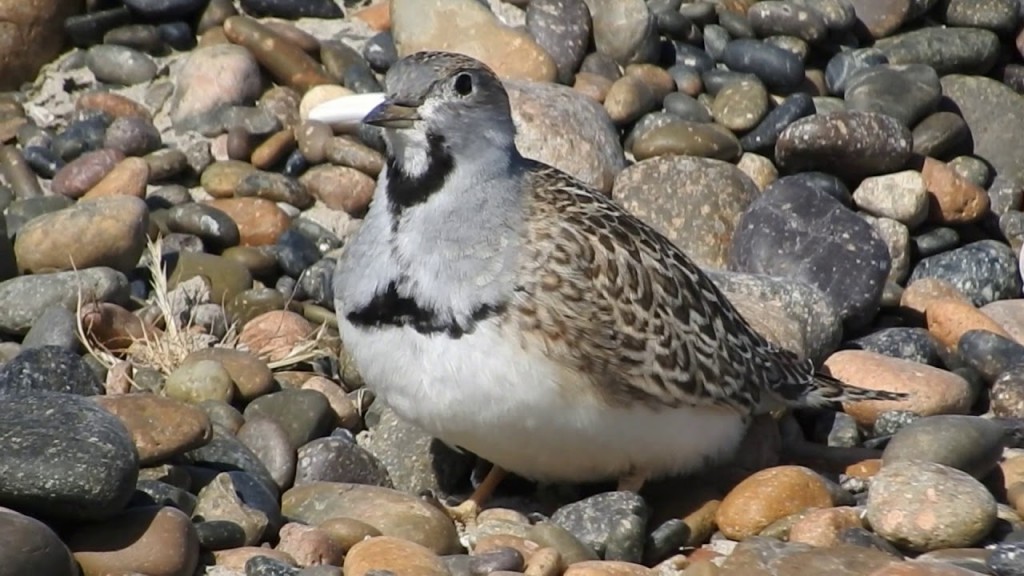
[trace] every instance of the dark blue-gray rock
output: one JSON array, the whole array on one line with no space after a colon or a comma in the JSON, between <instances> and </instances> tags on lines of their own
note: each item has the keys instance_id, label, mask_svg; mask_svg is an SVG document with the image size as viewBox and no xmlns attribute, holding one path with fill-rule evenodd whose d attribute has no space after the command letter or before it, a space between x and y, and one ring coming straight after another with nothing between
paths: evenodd
<instances>
[{"instance_id":1,"label":"dark blue-gray rock","mask_svg":"<svg viewBox=\"0 0 1024 576\"><path fill-rule=\"evenodd\" d=\"M313 241L318 249L323 253L339 248L344 244L335 233L314 221L300 217L294 220L291 225L291 229L295 230Z\"/></svg>"},{"instance_id":2,"label":"dark blue-gray rock","mask_svg":"<svg viewBox=\"0 0 1024 576\"><path fill-rule=\"evenodd\" d=\"M824 19L817 11L788 2L776 0L758 2L750 7L746 14L752 29L758 37L779 36L790 36L798 38L812 44L823 40L828 33L828 28Z\"/></svg>"},{"instance_id":3,"label":"dark blue-gray rock","mask_svg":"<svg viewBox=\"0 0 1024 576\"><path fill-rule=\"evenodd\" d=\"M71 161L84 153L102 148L105 139L106 129L112 120L104 115L96 115L84 119L71 122L59 133L54 137L52 149L63 161Z\"/></svg>"},{"instance_id":4,"label":"dark blue-gray rock","mask_svg":"<svg viewBox=\"0 0 1024 576\"><path fill-rule=\"evenodd\" d=\"M674 518L666 521L652 530L645 542L644 549L644 565L652 566L674 555L685 546L692 533L691 527L681 520Z\"/></svg>"},{"instance_id":5,"label":"dark blue-gray rock","mask_svg":"<svg viewBox=\"0 0 1024 576\"><path fill-rule=\"evenodd\" d=\"M158 55L166 51L166 46L160 36L156 26L145 24L131 24L116 28L105 34L104 39L104 44L115 44L125 46L153 55Z\"/></svg>"},{"instance_id":6,"label":"dark blue-gray rock","mask_svg":"<svg viewBox=\"0 0 1024 576\"><path fill-rule=\"evenodd\" d=\"M583 0L533 0L526 6L526 29L533 38L552 58L556 64L558 82L567 84L571 82L587 51L591 34L591 18L589 9Z\"/></svg>"},{"instance_id":7,"label":"dark blue-gray rock","mask_svg":"<svg viewBox=\"0 0 1024 576\"><path fill-rule=\"evenodd\" d=\"M75 15L66 19L64 23L64 29L72 45L81 48L86 48L95 44L100 44L103 40L104 35L110 30L129 23L131 19L131 13L127 8L120 6L115 8Z\"/></svg>"},{"instance_id":8,"label":"dark blue-gray rock","mask_svg":"<svg viewBox=\"0 0 1024 576\"><path fill-rule=\"evenodd\" d=\"M709 24L703 28L704 42L705 51L715 60L720 60L726 46L732 38L727 30L722 26L715 24Z\"/></svg>"},{"instance_id":9,"label":"dark blue-gray rock","mask_svg":"<svg viewBox=\"0 0 1024 576\"><path fill-rule=\"evenodd\" d=\"M134 493L138 471L138 458L131 435L119 419L87 398L73 394L34 391L30 392L6 392L0 395L0 504L40 518L79 520L97 520L111 516L122 509Z\"/></svg>"},{"instance_id":10,"label":"dark blue-gray rock","mask_svg":"<svg viewBox=\"0 0 1024 576\"><path fill-rule=\"evenodd\" d=\"M767 114L758 125L740 139L741 146L746 151L770 155L774 152L775 146L779 136L787 127L797 120L815 114L815 109L812 97L805 93L799 92L789 96Z\"/></svg>"},{"instance_id":11,"label":"dark blue-gray rock","mask_svg":"<svg viewBox=\"0 0 1024 576\"><path fill-rule=\"evenodd\" d=\"M729 10L717 10L718 14L718 21L721 26L726 29L733 38L750 39L756 37L745 15L738 12L733 12Z\"/></svg>"},{"instance_id":12,"label":"dark blue-gray rock","mask_svg":"<svg viewBox=\"0 0 1024 576\"><path fill-rule=\"evenodd\" d=\"M491 551L473 555L465 554L458 554L442 556L441 560L448 572L452 576L464 576L485 575L500 571L506 571L521 572L524 567L524 560L522 555L518 550L508 547L501 547Z\"/></svg>"},{"instance_id":13,"label":"dark blue-gray rock","mask_svg":"<svg viewBox=\"0 0 1024 576\"><path fill-rule=\"evenodd\" d=\"M95 46L89 49L86 54L86 63L97 79L103 82L127 86L146 82L153 79L158 71L156 63L146 54L137 50L122 46L105 44Z\"/></svg>"},{"instance_id":14,"label":"dark blue-gray rock","mask_svg":"<svg viewBox=\"0 0 1024 576\"><path fill-rule=\"evenodd\" d=\"M229 549L244 546L246 538L245 530L236 523L225 520L211 520L194 522L199 543L204 550L212 551Z\"/></svg>"},{"instance_id":15,"label":"dark blue-gray rock","mask_svg":"<svg viewBox=\"0 0 1024 576\"><path fill-rule=\"evenodd\" d=\"M282 271L293 278L297 278L308 268L321 259L322 255L315 243L306 236L292 229L287 229L279 238L276 245L278 263Z\"/></svg>"},{"instance_id":16,"label":"dark blue-gray rock","mask_svg":"<svg viewBox=\"0 0 1024 576\"><path fill-rule=\"evenodd\" d=\"M333 277L337 262L334 258L327 257L318 261L301 273L296 286L296 291L301 294L302 298L333 311L334 305Z\"/></svg>"},{"instance_id":17,"label":"dark blue-gray rock","mask_svg":"<svg viewBox=\"0 0 1024 576\"><path fill-rule=\"evenodd\" d=\"M825 81L830 94L842 97L844 95L849 81L860 72L872 67L888 63L888 59L884 53L875 48L869 47L839 52L829 60L825 70Z\"/></svg>"},{"instance_id":18,"label":"dark blue-gray rock","mask_svg":"<svg viewBox=\"0 0 1024 576\"><path fill-rule=\"evenodd\" d=\"M686 122L711 122L711 114L705 109L709 119L704 121L700 120L686 120L665 110L660 110L648 113L641 116L626 135L623 146L632 153L637 140L643 141L654 130L663 126L667 126L671 124L682 125ZM693 100L697 106L703 108L699 101Z\"/></svg>"},{"instance_id":19,"label":"dark blue-gray rock","mask_svg":"<svg viewBox=\"0 0 1024 576\"><path fill-rule=\"evenodd\" d=\"M681 92L674 92L667 95L663 102L664 111L687 121L699 123L704 122L711 122L712 118L710 113L706 106L695 98ZM641 118L639 123L652 114L648 114Z\"/></svg>"},{"instance_id":20,"label":"dark blue-gray rock","mask_svg":"<svg viewBox=\"0 0 1024 576\"><path fill-rule=\"evenodd\" d=\"M344 43L339 41L321 41L320 57L328 74L338 79L342 85L358 93L378 92L383 90L373 73L369 65L358 51Z\"/></svg>"},{"instance_id":21,"label":"dark blue-gray rock","mask_svg":"<svg viewBox=\"0 0 1024 576\"><path fill-rule=\"evenodd\" d=\"M728 85L743 82L758 83L762 81L754 74L745 72L739 72L720 68L716 68L701 73L701 81L704 86L704 92L711 96L715 96Z\"/></svg>"},{"instance_id":22,"label":"dark blue-gray rock","mask_svg":"<svg viewBox=\"0 0 1024 576\"><path fill-rule=\"evenodd\" d=\"M296 450L291 444L287 434L284 430L276 421L264 418L251 418L246 420L237 431L236 438L248 447L261 460L279 488L285 490L292 485L295 477L297 458Z\"/></svg>"},{"instance_id":23,"label":"dark blue-gray rock","mask_svg":"<svg viewBox=\"0 0 1024 576\"><path fill-rule=\"evenodd\" d=\"M715 65L715 59L704 50L686 43L674 42L673 44L675 56L674 66L686 66L701 72L712 70Z\"/></svg>"},{"instance_id":24,"label":"dark blue-gray rock","mask_svg":"<svg viewBox=\"0 0 1024 576\"><path fill-rule=\"evenodd\" d=\"M1024 130L1024 108L1020 104L1020 95L999 82L988 78L957 75L950 75L942 79L943 93L953 111L961 115L969 127L973 144L973 154L989 163L999 177L1008 178L1019 187L1024 183L1024 152L1012 135Z\"/></svg>"},{"instance_id":25,"label":"dark blue-gray rock","mask_svg":"<svg viewBox=\"0 0 1024 576\"><path fill-rule=\"evenodd\" d=\"M76 563L67 547L50 527L36 519L11 510L0 510L0 533L4 534L4 544L0 549L0 573L11 576L21 575L54 576L77 576L79 572Z\"/></svg>"},{"instance_id":26,"label":"dark blue-gray rock","mask_svg":"<svg viewBox=\"0 0 1024 576\"><path fill-rule=\"evenodd\" d=\"M113 121L107 129L105 136L104 147L119 150L127 156L143 156L158 149L162 145L161 134L149 119L133 117L119 117Z\"/></svg>"},{"instance_id":27,"label":"dark blue-gray rock","mask_svg":"<svg viewBox=\"0 0 1024 576\"><path fill-rule=\"evenodd\" d=\"M992 385L989 396L990 406L993 413L998 417L1020 419L1024 419L1024 365L1015 365L1005 371L996 378Z\"/></svg>"},{"instance_id":28,"label":"dark blue-gray rock","mask_svg":"<svg viewBox=\"0 0 1024 576\"><path fill-rule=\"evenodd\" d=\"M298 452L298 463L295 480L296 485L322 481L373 485L391 488L392 484L385 467L374 455L352 441L337 437L327 437L314 440L301 447Z\"/></svg>"},{"instance_id":29,"label":"dark blue-gray rock","mask_svg":"<svg viewBox=\"0 0 1024 576\"><path fill-rule=\"evenodd\" d=\"M608 56L598 52L591 52L586 56L581 64L579 71L594 74L613 82L622 76L622 70L618 64Z\"/></svg>"},{"instance_id":30,"label":"dark blue-gray rock","mask_svg":"<svg viewBox=\"0 0 1024 576\"><path fill-rule=\"evenodd\" d=\"M776 163L783 172L790 173L812 170L821 170L851 181L874 175L898 171L905 166L911 155L912 139L910 130L895 118L882 114L850 111L825 114L816 114L796 121L781 133L775 148Z\"/></svg>"},{"instance_id":31,"label":"dark blue-gray rock","mask_svg":"<svg viewBox=\"0 0 1024 576\"><path fill-rule=\"evenodd\" d=\"M788 3L808 8L817 12L824 21L829 30L836 31L847 31L857 23L857 14L852 3L848 0L788 0Z\"/></svg>"},{"instance_id":32,"label":"dark blue-gray rock","mask_svg":"<svg viewBox=\"0 0 1024 576\"><path fill-rule=\"evenodd\" d=\"M561 507L551 517L551 522L565 529L605 560L615 560L631 562L638 562L642 560L646 526L650 511L644 499L636 493L620 491L601 493Z\"/></svg>"},{"instance_id":33,"label":"dark blue-gray rock","mask_svg":"<svg viewBox=\"0 0 1024 576\"><path fill-rule=\"evenodd\" d=\"M212 206L205 204L191 202L177 205L167 209L166 224L170 231L175 232L195 235L202 239L205 245L216 251L221 251L229 247L238 245L240 241L240 233L237 225L233 219L224 212Z\"/></svg>"},{"instance_id":34,"label":"dark blue-gray rock","mask_svg":"<svg viewBox=\"0 0 1024 576\"><path fill-rule=\"evenodd\" d=\"M298 568L271 557L258 555L247 560L244 566L245 576L297 576L301 573Z\"/></svg>"},{"instance_id":35,"label":"dark blue-gray rock","mask_svg":"<svg viewBox=\"0 0 1024 576\"><path fill-rule=\"evenodd\" d=\"M22 154L26 162L36 174L47 179L52 179L55 175L66 163L60 157L48 147L34 146L29 146L22 149Z\"/></svg>"},{"instance_id":36,"label":"dark blue-gray rock","mask_svg":"<svg viewBox=\"0 0 1024 576\"><path fill-rule=\"evenodd\" d=\"M84 360L76 353L64 347L58 346L42 346L33 348L25 349L14 358L0 367L0 393L41 391L67 393L86 396L103 394L104 390L100 380Z\"/></svg>"},{"instance_id":37,"label":"dark blue-gray rock","mask_svg":"<svg viewBox=\"0 0 1024 576\"><path fill-rule=\"evenodd\" d=\"M1019 253L1024 245L1024 212L1014 211L1008 211L998 217L998 229L1001 234L1001 237L1009 243L1014 252Z\"/></svg>"},{"instance_id":38,"label":"dark blue-gray rock","mask_svg":"<svg viewBox=\"0 0 1024 576\"><path fill-rule=\"evenodd\" d=\"M934 69L924 64L911 64L903 65L891 64L875 66L861 71L850 77L844 97L848 106L852 110L886 114L900 120L906 127L912 127L924 116L934 111L938 105L942 94L939 78Z\"/></svg>"},{"instance_id":39,"label":"dark blue-gray rock","mask_svg":"<svg viewBox=\"0 0 1024 576\"><path fill-rule=\"evenodd\" d=\"M1011 248L1005 244L992 240L979 240L956 249L922 259L913 269L908 284L920 278L936 278L950 282L977 306L981 306L997 300L1019 298L1021 294L1021 279L1018 269L1018 261Z\"/></svg>"},{"instance_id":40,"label":"dark blue-gray rock","mask_svg":"<svg viewBox=\"0 0 1024 576\"><path fill-rule=\"evenodd\" d=\"M948 26L971 28L984 28L1000 34L1008 34L1014 31L1019 18L1019 2L1015 0L945 0L936 6L936 16Z\"/></svg>"},{"instance_id":41,"label":"dark blue-gray rock","mask_svg":"<svg viewBox=\"0 0 1024 576\"><path fill-rule=\"evenodd\" d=\"M717 270L706 269L705 273L728 298L743 311L743 304L748 303L759 311L776 308L782 311L785 318L791 320L799 327L800 337L793 348L803 356L819 363L835 350L842 336L842 325L831 301L821 290L803 282L795 282L790 279Z\"/></svg>"},{"instance_id":42,"label":"dark blue-gray rock","mask_svg":"<svg viewBox=\"0 0 1024 576\"><path fill-rule=\"evenodd\" d=\"M740 38L729 42L722 53L722 61L733 71L753 73L772 91L789 92L799 87L804 79L804 65L798 56L786 50L758 40Z\"/></svg>"},{"instance_id":43,"label":"dark blue-gray rock","mask_svg":"<svg viewBox=\"0 0 1024 576\"><path fill-rule=\"evenodd\" d=\"M147 19L160 20L175 19L193 15L206 7L208 0L124 0L124 4L135 13Z\"/></svg>"},{"instance_id":44,"label":"dark blue-gray rock","mask_svg":"<svg viewBox=\"0 0 1024 576\"><path fill-rule=\"evenodd\" d=\"M1024 187L1016 182L1013 178L997 174L990 184L987 191L990 201L990 211L994 214L1000 215L1013 211L1019 211L1024 205Z\"/></svg>"},{"instance_id":45,"label":"dark blue-gray rock","mask_svg":"<svg viewBox=\"0 0 1024 576\"><path fill-rule=\"evenodd\" d=\"M42 196L13 200L7 206L4 220L7 235L12 237L17 235L23 225L29 221L41 215L64 209L73 205L74 201L69 198L59 195Z\"/></svg>"},{"instance_id":46,"label":"dark blue-gray rock","mask_svg":"<svg viewBox=\"0 0 1024 576\"><path fill-rule=\"evenodd\" d=\"M167 506L177 508L190 517L196 506L196 496L183 489L163 481L148 479L139 479L133 496L129 503L129 507L144 506Z\"/></svg>"},{"instance_id":47,"label":"dark blue-gray rock","mask_svg":"<svg viewBox=\"0 0 1024 576\"><path fill-rule=\"evenodd\" d=\"M809 187L824 193L838 201L845 206L851 207L853 203L851 192L844 182L836 176L825 172L811 171L783 176L776 181L780 186L794 184Z\"/></svg>"},{"instance_id":48,"label":"dark blue-gray rock","mask_svg":"<svg viewBox=\"0 0 1024 576\"><path fill-rule=\"evenodd\" d=\"M881 437L892 436L902 429L921 418L921 416L914 412L905 410L888 410L880 413L873 426L872 433L874 437Z\"/></svg>"},{"instance_id":49,"label":"dark blue-gray rock","mask_svg":"<svg viewBox=\"0 0 1024 576\"><path fill-rule=\"evenodd\" d=\"M880 330L853 340L845 344L843 348L866 350L887 356L921 363L929 365L937 365L939 361L936 342L929 332L923 328L901 327L894 327Z\"/></svg>"},{"instance_id":50,"label":"dark blue-gray rock","mask_svg":"<svg viewBox=\"0 0 1024 576\"><path fill-rule=\"evenodd\" d=\"M679 12L670 10L656 11L652 10L655 16L657 29L659 34L670 40L688 42L699 42L703 37L702 30L691 21Z\"/></svg>"},{"instance_id":51,"label":"dark blue-gray rock","mask_svg":"<svg viewBox=\"0 0 1024 576\"><path fill-rule=\"evenodd\" d=\"M241 9L247 14L257 17L275 17L287 19L311 18L334 19L343 18L343 12L340 6L332 0L240 0Z\"/></svg>"},{"instance_id":52,"label":"dark blue-gray rock","mask_svg":"<svg viewBox=\"0 0 1024 576\"><path fill-rule=\"evenodd\" d=\"M267 516L268 525L264 535L271 538L275 537L280 528L284 523L277 492L274 488L265 486L263 482L248 472L235 470L217 476L218 481L224 482L226 477L234 494L248 507L258 510Z\"/></svg>"},{"instance_id":53,"label":"dark blue-gray rock","mask_svg":"<svg viewBox=\"0 0 1024 576\"><path fill-rule=\"evenodd\" d=\"M281 129L281 123L278 117L264 107L260 107L233 105L219 106L211 111L190 117L183 125L194 129L204 136L213 137L226 132L234 128L239 128L254 136L267 136Z\"/></svg>"},{"instance_id":54,"label":"dark blue-gray rock","mask_svg":"<svg viewBox=\"0 0 1024 576\"><path fill-rule=\"evenodd\" d=\"M947 227L934 227L911 237L911 245L917 257L923 258L944 252L955 248L960 242L960 235L955 229Z\"/></svg>"},{"instance_id":55,"label":"dark blue-gray rock","mask_svg":"<svg viewBox=\"0 0 1024 576\"><path fill-rule=\"evenodd\" d=\"M889 442L882 455L883 467L896 462L917 461L934 462L964 471L977 478L982 478L992 470L1000 460L1005 442L1005 434L1002 426L990 420L976 416L960 415L936 415L921 418L899 430Z\"/></svg>"},{"instance_id":56,"label":"dark blue-gray rock","mask_svg":"<svg viewBox=\"0 0 1024 576\"><path fill-rule=\"evenodd\" d=\"M943 159L965 147L970 137L970 132L966 123L960 115L949 111L940 111L929 115L920 121L913 129L912 135L913 141L913 152L918 155Z\"/></svg>"},{"instance_id":57,"label":"dark blue-gray rock","mask_svg":"<svg viewBox=\"0 0 1024 576\"><path fill-rule=\"evenodd\" d=\"M290 389L262 396L252 401L243 412L246 419L263 418L269 419L279 424L287 435L292 446L296 450L313 439L327 435L331 430L335 416L325 395L313 390Z\"/></svg>"},{"instance_id":58,"label":"dark blue-gray rock","mask_svg":"<svg viewBox=\"0 0 1024 576\"><path fill-rule=\"evenodd\" d=\"M980 373L990 383L994 382L1001 374L1014 367L1024 367L1024 346L1013 340L986 330L970 330L962 335L957 343L957 352L968 364Z\"/></svg>"},{"instance_id":59,"label":"dark blue-gray rock","mask_svg":"<svg viewBox=\"0 0 1024 576\"><path fill-rule=\"evenodd\" d=\"M421 429L400 418L383 402L378 399L372 404L365 417L366 425L373 434L360 434L357 439L359 444L384 465L395 488L403 492L416 494L426 491L443 494L452 494L470 489L467 481L477 458L470 453L456 450L435 439Z\"/></svg>"},{"instance_id":60,"label":"dark blue-gray rock","mask_svg":"<svg viewBox=\"0 0 1024 576\"><path fill-rule=\"evenodd\" d=\"M974 28L960 28L926 27L879 40L874 46L885 54L891 64L925 64L931 66L941 77L950 74L984 74L990 70L997 60L1000 47L998 36L991 31Z\"/></svg>"},{"instance_id":61,"label":"dark blue-gray rock","mask_svg":"<svg viewBox=\"0 0 1024 576\"><path fill-rule=\"evenodd\" d=\"M383 73L393 65L399 58L396 45L390 31L384 31L370 37L364 45L362 55L372 69L379 73Z\"/></svg>"},{"instance_id":62,"label":"dark blue-gray rock","mask_svg":"<svg viewBox=\"0 0 1024 576\"><path fill-rule=\"evenodd\" d=\"M890 258L887 246L878 236L871 225L825 193L801 185L776 183L770 186L755 200L741 218L733 237L729 266L734 270L800 280L820 289L827 295L847 327L861 327L871 321L878 309L885 282L890 269Z\"/></svg>"},{"instance_id":63,"label":"dark blue-gray rock","mask_svg":"<svg viewBox=\"0 0 1024 576\"><path fill-rule=\"evenodd\" d=\"M258 456L236 438L227 430L215 425L213 429L214 433L209 443L186 454L186 460L194 465L215 471L234 471L241 470L246 472L262 484L271 493L277 493L276 483ZM210 420L215 420L212 414Z\"/></svg>"},{"instance_id":64,"label":"dark blue-gray rock","mask_svg":"<svg viewBox=\"0 0 1024 576\"><path fill-rule=\"evenodd\" d=\"M191 27L185 22L178 21L161 23L157 28L160 39L174 50L183 51L191 50L197 46L197 41L195 33Z\"/></svg>"},{"instance_id":65,"label":"dark blue-gray rock","mask_svg":"<svg viewBox=\"0 0 1024 576\"><path fill-rule=\"evenodd\" d=\"M22 349L35 348L47 346L54 346L77 352L81 346L77 334L77 316L71 311L62 307L53 307L45 310L39 318L35 321L22 342Z\"/></svg>"},{"instance_id":66,"label":"dark blue-gray rock","mask_svg":"<svg viewBox=\"0 0 1024 576\"><path fill-rule=\"evenodd\" d=\"M996 545L992 550L988 558L987 565L995 576L1024 576L1024 542L1005 542Z\"/></svg>"},{"instance_id":67,"label":"dark blue-gray rock","mask_svg":"<svg viewBox=\"0 0 1024 576\"><path fill-rule=\"evenodd\" d=\"M306 172L309 168L309 163L305 158L300 150L295 149L286 157L281 172L284 176L292 178L297 178Z\"/></svg>"}]
</instances>

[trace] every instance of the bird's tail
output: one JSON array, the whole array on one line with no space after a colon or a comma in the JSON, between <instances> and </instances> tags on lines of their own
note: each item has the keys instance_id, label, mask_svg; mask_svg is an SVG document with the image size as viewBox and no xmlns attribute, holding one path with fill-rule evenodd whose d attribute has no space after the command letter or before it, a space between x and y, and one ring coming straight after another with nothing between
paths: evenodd
<instances>
[{"instance_id":1,"label":"bird's tail","mask_svg":"<svg viewBox=\"0 0 1024 576\"><path fill-rule=\"evenodd\" d=\"M899 401L908 398L909 394L880 390L871 390L847 384L829 375L819 372L815 372L812 381L800 399L799 404L806 406L832 407L844 402L877 401Z\"/></svg>"}]
</instances>

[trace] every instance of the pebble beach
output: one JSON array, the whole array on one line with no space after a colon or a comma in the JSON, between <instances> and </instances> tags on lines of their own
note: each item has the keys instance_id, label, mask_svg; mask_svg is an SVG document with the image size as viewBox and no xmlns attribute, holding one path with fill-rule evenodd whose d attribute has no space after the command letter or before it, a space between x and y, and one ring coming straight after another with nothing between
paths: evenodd
<instances>
[{"instance_id":1,"label":"pebble beach","mask_svg":"<svg viewBox=\"0 0 1024 576\"><path fill-rule=\"evenodd\" d=\"M69 576L682 576L1024 576L1024 19L1021 0L186 0L0 0L0 473L0 575ZM474 55L500 74L510 95L520 152L575 175L660 231L704 269L757 331L851 385L908 393L907 399L758 415L735 458L695 475L650 482L640 494L615 491L615 484L545 485L514 477L503 483L474 526L456 526L440 505L464 500L489 464L402 421L365 386L338 336L332 276L347 240L359 227L386 159L379 128L329 125L308 119L315 106L343 96L384 91L383 74L401 57L423 50L447 50Z\"/></svg>"}]
</instances>

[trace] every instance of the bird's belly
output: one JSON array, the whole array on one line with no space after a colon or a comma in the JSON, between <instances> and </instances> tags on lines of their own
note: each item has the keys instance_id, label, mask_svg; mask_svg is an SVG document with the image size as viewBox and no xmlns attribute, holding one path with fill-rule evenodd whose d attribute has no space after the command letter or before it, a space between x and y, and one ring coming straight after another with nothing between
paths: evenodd
<instances>
[{"instance_id":1,"label":"bird's belly","mask_svg":"<svg viewBox=\"0 0 1024 576\"><path fill-rule=\"evenodd\" d=\"M458 445L520 475L539 480L572 482L610 479L637 470L655 476L692 471L731 454L741 440L745 427L743 418L731 410L703 406L654 410L644 407L610 407L588 390L592 388L585 376L558 365L536 351L529 351L493 324L480 325L476 331L456 340L444 335L422 335L409 328L360 329L342 321L342 337L366 384L401 416L449 444Z\"/></svg>"}]
</instances>

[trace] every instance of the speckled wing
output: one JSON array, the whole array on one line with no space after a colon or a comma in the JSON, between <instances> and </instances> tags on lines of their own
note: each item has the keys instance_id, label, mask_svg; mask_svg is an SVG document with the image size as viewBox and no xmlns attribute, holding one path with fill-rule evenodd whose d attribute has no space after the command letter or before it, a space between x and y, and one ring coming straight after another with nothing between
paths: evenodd
<instances>
[{"instance_id":1,"label":"speckled wing","mask_svg":"<svg viewBox=\"0 0 1024 576\"><path fill-rule=\"evenodd\" d=\"M549 356L590 376L599 394L608 404L671 407L686 405L725 405L747 414L760 405L765 390L784 397L783 401L800 399L816 381L812 364L772 345L753 330L705 274L666 238L597 192L556 169L537 164L528 177L529 195L525 247L513 309L522 329L540 335Z\"/></svg>"}]
</instances>

